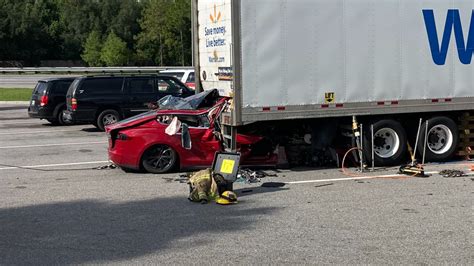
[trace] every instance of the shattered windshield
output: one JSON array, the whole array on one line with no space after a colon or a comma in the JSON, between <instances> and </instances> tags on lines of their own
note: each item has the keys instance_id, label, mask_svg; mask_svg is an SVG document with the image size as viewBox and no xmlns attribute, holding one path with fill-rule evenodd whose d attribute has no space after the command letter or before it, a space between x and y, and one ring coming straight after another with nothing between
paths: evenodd
<instances>
[{"instance_id":1,"label":"shattered windshield","mask_svg":"<svg viewBox=\"0 0 474 266\"><path fill-rule=\"evenodd\" d=\"M182 98L169 95L162 98L158 101L158 109L165 110L194 110L198 109L211 107L217 102L219 98L219 94L217 89L206 91L193 95L186 98Z\"/></svg>"}]
</instances>

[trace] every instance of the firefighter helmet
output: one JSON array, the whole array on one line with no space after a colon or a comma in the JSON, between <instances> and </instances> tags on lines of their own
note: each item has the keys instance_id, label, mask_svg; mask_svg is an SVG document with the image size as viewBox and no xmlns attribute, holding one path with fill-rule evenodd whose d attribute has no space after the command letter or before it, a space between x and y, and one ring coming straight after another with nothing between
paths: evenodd
<instances>
[{"instance_id":1,"label":"firefighter helmet","mask_svg":"<svg viewBox=\"0 0 474 266\"><path fill-rule=\"evenodd\" d=\"M233 204L237 203L237 196L234 192L230 191L224 191L216 201L217 204L226 205Z\"/></svg>"}]
</instances>

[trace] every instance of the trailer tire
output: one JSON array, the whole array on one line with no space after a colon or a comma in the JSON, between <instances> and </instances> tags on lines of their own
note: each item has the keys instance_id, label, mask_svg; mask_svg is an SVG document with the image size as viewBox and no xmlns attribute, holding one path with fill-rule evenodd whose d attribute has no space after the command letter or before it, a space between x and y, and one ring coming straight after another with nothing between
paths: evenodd
<instances>
[{"instance_id":1,"label":"trailer tire","mask_svg":"<svg viewBox=\"0 0 474 266\"><path fill-rule=\"evenodd\" d=\"M407 151L407 139L405 130L399 122L387 119L378 121L373 124L374 130L374 164L377 166L387 166L399 164L405 156ZM371 164L372 158L372 143L370 125L364 133L364 144L363 142L365 159L367 164Z\"/></svg>"},{"instance_id":2,"label":"trailer tire","mask_svg":"<svg viewBox=\"0 0 474 266\"><path fill-rule=\"evenodd\" d=\"M459 139L458 127L454 121L450 118L442 116L434 117L428 120L428 142L426 148L425 161L443 161L452 157L456 150ZM426 123L423 123L421 127L419 140L417 148L419 158L422 158L424 148L426 127Z\"/></svg>"}]
</instances>

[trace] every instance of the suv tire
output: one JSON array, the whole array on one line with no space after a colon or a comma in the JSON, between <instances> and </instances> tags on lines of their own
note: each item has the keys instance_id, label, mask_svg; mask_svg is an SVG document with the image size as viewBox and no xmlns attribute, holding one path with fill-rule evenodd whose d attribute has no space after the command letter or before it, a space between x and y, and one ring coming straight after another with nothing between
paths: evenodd
<instances>
[{"instance_id":1,"label":"suv tire","mask_svg":"<svg viewBox=\"0 0 474 266\"><path fill-rule=\"evenodd\" d=\"M122 119L119 113L119 112L113 109L106 109L99 114L96 120L97 128L104 132L106 126L117 122Z\"/></svg>"},{"instance_id":2,"label":"suv tire","mask_svg":"<svg viewBox=\"0 0 474 266\"><path fill-rule=\"evenodd\" d=\"M56 114L56 118L57 124L61 125L65 125L69 124L64 120L63 112L66 108L66 106L62 105L64 106L59 107Z\"/></svg>"},{"instance_id":3,"label":"suv tire","mask_svg":"<svg viewBox=\"0 0 474 266\"><path fill-rule=\"evenodd\" d=\"M48 118L47 121L56 126L61 125L65 125L67 124L63 116L63 112L66 108L66 106L64 105L59 105L54 109L53 116L54 114L54 118Z\"/></svg>"}]
</instances>

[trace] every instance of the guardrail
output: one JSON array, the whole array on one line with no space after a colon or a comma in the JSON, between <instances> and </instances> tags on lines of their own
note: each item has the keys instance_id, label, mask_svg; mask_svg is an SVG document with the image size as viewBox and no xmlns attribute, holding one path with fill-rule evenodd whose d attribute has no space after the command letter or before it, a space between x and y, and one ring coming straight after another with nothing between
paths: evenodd
<instances>
[{"instance_id":1,"label":"guardrail","mask_svg":"<svg viewBox=\"0 0 474 266\"><path fill-rule=\"evenodd\" d=\"M175 67L177 66L169 67L168 66L162 67L150 67L144 66L146 67L45 67L35 68L31 67L19 68L0 68L0 74L42 74L46 73L53 74L78 74L82 73L87 74L91 73L94 74L102 74L125 73L158 73L163 70L180 69L192 69L192 67Z\"/></svg>"}]
</instances>

